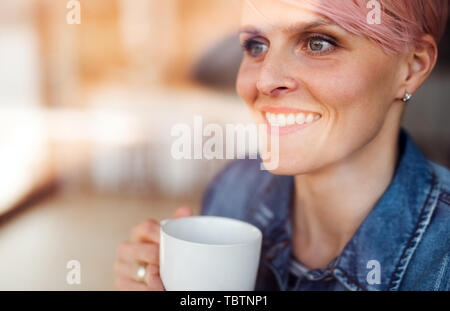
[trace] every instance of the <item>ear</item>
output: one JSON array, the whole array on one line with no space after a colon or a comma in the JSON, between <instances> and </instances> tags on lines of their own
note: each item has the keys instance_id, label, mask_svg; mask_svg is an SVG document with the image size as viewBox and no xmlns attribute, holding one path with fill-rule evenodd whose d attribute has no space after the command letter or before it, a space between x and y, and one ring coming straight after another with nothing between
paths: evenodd
<instances>
[{"instance_id":1,"label":"ear","mask_svg":"<svg viewBox=\"0 0 450 311\"><path fill-rule=\"evenodd\" d=\"M426 33L420 40L421 45L416 47L408 54L407 61L407 75L405 75L404 80L397 96L400 99L404 98L405 92L409 92L410 94L414 94L427 78L435 67L437 61L438 49L436 42L432 36Z\"/></svg>"}]
</instances>

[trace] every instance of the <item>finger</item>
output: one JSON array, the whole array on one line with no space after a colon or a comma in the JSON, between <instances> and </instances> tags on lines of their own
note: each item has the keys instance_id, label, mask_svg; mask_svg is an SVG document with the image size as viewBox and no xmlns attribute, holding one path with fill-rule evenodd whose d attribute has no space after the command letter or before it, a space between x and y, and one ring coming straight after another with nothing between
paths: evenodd
<instances>
[{"instance_id":1,"label":"finger","mask_svg":"<svg viewBox=\"0 0 450 311\"><path fill-rule=\"evenodd\" d=\"M126 278L130 279L134 281L140 281L137 275L138 270L140 266L140 264L121 261L116 261L113 268L114 272L115 275L119 277ZM146 274L147 276L154 275L159 275L159 266L149 264L149 265L146 266Z\"/></svg>"},{"instance_id":2,"label":"finger","mask_svg":"<svg viewBox=\"0 0 450 311\"><path fill-rule=\"evenodd\" d=\"M160 224L157 220L149 219L134 228L133 229L131 233L130 240L136 242L148 242L159 243L160 239Z\"/></svg>"},{"instance_id":3,"label":"finger","mask_svg":"<svg viewBox=\"0 0 450 311\"><path fill-rule=\"evenodd\" d=\"M150 291L164 291L165 289L163 285L162 281L159 275L152 274L148 274L146 277L146 284Z\"/></svg>"},{"instance_id":4,"label":"finger","mask_svg":"<svg viewBox=\"0 0 450 311\"><path fill-rule=\"evenodd\" d=\"M186 206L182 206L175 211L174 218L176 218L189 217L193 215L193 213L192 209Z\"/></svg>"},{"instance_id":5,"label":"finger","mask_svg":"<svg viewBox=\"0 0 450 311\"><path fill-rule=\"evenodd\" d=\"M146 285L145 283L139 282L134 281L126 278L118 277L115 281L115 286L117 290L126 291L148 291L150 290Z\"/></svg>"},{"instance_id":6,"label":"finger","mask_svg":"<svg viewBox=\"0 0 450 311\"><path fill-rule=\"evenodd\" d=\"M155 264L159 265L159 245L152 243L141 243L125 242L118 246L117 252L117 256L119 260L131 263Z\"/></svg>"},{"instance_id":7,"label":"finger","mask_svg":"<svg viewBox=\"0 0 450 311\"><path fill-rule=\"evenodd\" d=\"M136 282L142 284L142 282L138 280L137 275L137 270L139 267L138 265L122 262L116 262L114 266L114 271L117 278L121 280L122 283L126 283L126 285L122 284L121 286L125 288L135 285L137 285L132 282ZM164 291L165 289L159 275L159 266L153 265L148 265L146 268L146 275L144 281L146 286L146 290ZM126 279L129 282L125 282Z\"/></svg>"},{"instance_id":8,"label":"finger","mask_svg":"<svg viewBox=\"0 0 450 311\"><path fill-rule=\"evenodd\" d=\"M160 273L159 266L160 265L150 265L152 264L146 266L147 271L146 269L147 274L146 275L154 276L153 275L159 276L159 271Z\"/></svg>"}]
</instances>

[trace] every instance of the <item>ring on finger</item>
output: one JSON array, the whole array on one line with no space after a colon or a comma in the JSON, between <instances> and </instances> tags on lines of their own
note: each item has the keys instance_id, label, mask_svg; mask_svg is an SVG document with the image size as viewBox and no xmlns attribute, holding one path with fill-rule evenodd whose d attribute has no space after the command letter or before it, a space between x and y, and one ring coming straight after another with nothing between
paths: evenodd
<instances>
[{"instance_id":1,"label":"ring on finger","mask_svg":"<svg viewBox=\"0 0 450 311\"><path fill-rule=\"evenodd\" d=\"M141 265L139 265L136 274L137 280L140 282L144 282L147 272L147 270L145 266Z\"/></svg>"}]
</instances>

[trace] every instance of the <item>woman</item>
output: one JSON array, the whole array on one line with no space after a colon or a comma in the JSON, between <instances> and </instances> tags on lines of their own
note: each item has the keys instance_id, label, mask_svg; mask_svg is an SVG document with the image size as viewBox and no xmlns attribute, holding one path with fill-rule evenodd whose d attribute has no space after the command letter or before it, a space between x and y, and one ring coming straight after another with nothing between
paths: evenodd
<instances>
[{"instance_id":1,"label":"woman","mask_svg":"<svg viewBox=\"0 0 450 311\"><path fill-rule=\"evenodd\" d=\"M447 169L426 160L405 131L401 129L401 120L407 104L435 67L438 54L437 45L443 34L448 14L448 0L371 1L283 0L253 1L243 1L240 37L245 53L237 81L237 90L252 112L256 123L268 125L273 135L279 135L279 166L269 172L260 170L259 161L245 160L233 162L210 185L204 198L202 214L238 218L253 223L263 231L263 247L256 289L263 290L450 290L450 175ZM117 285L119 289L164 290L158 275L158 222L150 220L135 228L131 240L120 246L116 266ZM175 217L192 215L189 209L181 208Z\"/></svg>"}]
</instances>

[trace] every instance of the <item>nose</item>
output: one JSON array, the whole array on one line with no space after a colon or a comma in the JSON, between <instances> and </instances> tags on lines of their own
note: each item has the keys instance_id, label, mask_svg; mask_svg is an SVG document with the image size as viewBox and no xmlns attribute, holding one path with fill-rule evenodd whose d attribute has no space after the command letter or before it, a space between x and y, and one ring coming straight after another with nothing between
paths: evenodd
<instances>
[{"instance_id":1,"label":"nose","mask_svg":"<svg viewBox=\"0 0 450 311\"><path fill-rule=\"evenodd\" d=\"M288 74L288 64L275 59L274 59L273 55L270 59L268 55L267 55L265 60L260 71L258 79L256 83L256 87L258 91L267 96L275 97L295 91L298 88L299 84L297 80Z\"/></svg>"}]
</instances>

